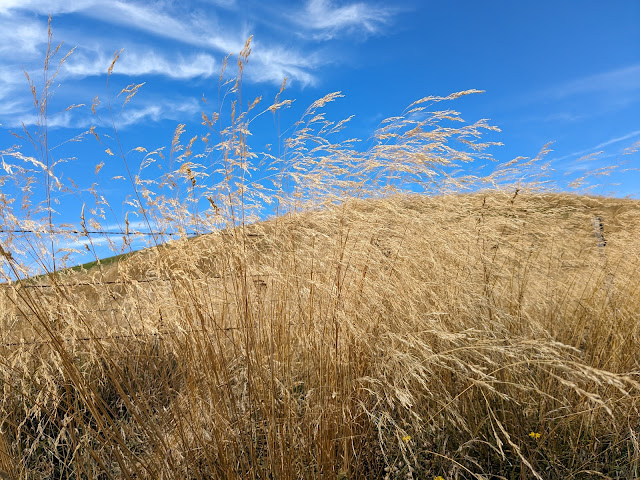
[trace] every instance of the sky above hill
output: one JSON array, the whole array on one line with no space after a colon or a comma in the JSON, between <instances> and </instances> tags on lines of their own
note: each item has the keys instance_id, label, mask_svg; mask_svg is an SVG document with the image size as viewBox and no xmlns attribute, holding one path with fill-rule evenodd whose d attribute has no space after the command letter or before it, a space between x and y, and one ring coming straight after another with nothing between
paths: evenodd
<instances>
[{"instance_id":1,"label":"sky above hill","mask_svg":"<svg viewBox=\"0 0 640 480\"><path fill-rule=\"evenodd\" d=\"M29 155L29 139L18 139L9 132L34 131L38 118L23 70L27 71L39 92L43 82L43 61L47 46L47 17L52 15L53 43L64 42L57 59L76 47L60 69L48 115L49 141L54 159L68 159L56 172L73 178L82 190L95 181L95 165L103 161L108 172L110 159L85 136L83 142L67 142L94 125L102 134L110 130L106 74L115 52L123 50L111 76L109 88L116 112L115 120L126 151L141 145L150 150L169 145L177 123L200 126L202 111L212 108L202 100L217 98L222 59L229 53L239 53L248 37L253 34L252 49L244 79L247 100L261 94L271 103L285 76L289 79L285 97L296 100L284 120L293 123L314 100L336 90L346 96L330 107L336 120L354 114L349 131L351 136L368 139L383 119L401 113L411 102L427 95L446 95L460 90L477 89L486 91L451 103L470 122L486 117L503 132L490 138L505 144L490 151L497 160L506 161L517 156L534 157L545 144L553 142L547 160L552 161L553 177L561 186L569 174L618 164L618 170L606 178L595 178L594 194L638 195L640 191L639 159L640 115L640 4L637 0L587 1L411 1L401 2L309 0L299 2L242 0L154 1L116 0L0 0L0 152L18 144ZM146 82L120 113L117 93L126 85ZM73 223L79 212L60 208L60 220ZM259 132L255 141L269 143L277 128L271 123L271 132ZM95 118L90 109L96 95L101 99ZM84 106L64 111L71 104Z\"/></svg>"}]
</instances>

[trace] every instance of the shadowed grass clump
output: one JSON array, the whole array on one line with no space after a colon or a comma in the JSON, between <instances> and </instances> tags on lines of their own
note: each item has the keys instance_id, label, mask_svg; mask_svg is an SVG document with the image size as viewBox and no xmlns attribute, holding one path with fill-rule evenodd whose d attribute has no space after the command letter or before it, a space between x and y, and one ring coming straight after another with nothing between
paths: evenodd
<instances>
[{"instance_id":1,"label":"shadowed grass clump","mask_svg":"<svg viewBox=\"0 0 640 480\"><path fill-rule=\"evenodd\" d=\"M144 166L163 159L147 152L139 174L130 176L134 208L155 235L148 248L90 268L64 270L52 261L53 220L46 210L39 231L27 244L9 235L2 243L6 284L1 299L2 326L0 468L10 478L284 478L479 478L635 478L640 475L639 414L640 206L637 201L556 193L538 183L509 182L533 170L534 161L520 160L497 166L493 174L483 178L454 174L458 166L485 156L479 133L493 129L484 120L468 125L452 110L431 111L432 106L470 92L419 100L401 115L384 122L368 146L359 148L353 140L329 141L346 123L326 121L321 108L338 97L334 93L312 104L283 145L283 155L255 154L246 143L255 103L245 112L234 102L228 125L222 125L225 103L215 115L203 114L203 152L194 154L198 137L181 146L182 126L178 126L171 146L177 168L158 180L145 177ZM240 93L242 72L251 48L249 41L239 56L237 76L226 83L230 97ZM99 211L87 219L83 210L77 241L96 238L85 226L101 229ZM30 251L49 272L26 283ZM1 205L3 219L23 227L24 220L7 200ZM124 249L137 239L125 218ZM282 88L267 114L286 107ZM122 165L129 171L130 155L121 152ZM209 232L187 239L187 231Z\"/></svg>"}]
</instances>

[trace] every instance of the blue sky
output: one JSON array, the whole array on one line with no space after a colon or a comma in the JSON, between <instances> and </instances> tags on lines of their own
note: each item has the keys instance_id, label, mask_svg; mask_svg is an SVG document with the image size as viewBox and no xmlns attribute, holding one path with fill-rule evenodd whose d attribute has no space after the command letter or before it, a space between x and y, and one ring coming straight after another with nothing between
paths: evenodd
<instances>
[{"instance_id":1,"label":"blue sky","mask_svg":"<svg viewBox=\"0 0 640 480\"><path fill-rule=\"evenodd\" d=\"M490 138L505 144L490 151L497 160L505 161L518 156L534 156L548 142L554 142L549 157L560 185L569 174L615 164L624 165L592 193L638 196L640 190L639 153L622 154L640 140L640 5L637 0L595 1L416 1L400 2L309 0L297 2L241 0L157 1L111 0L0 0L0 151L20 143L25 154L30 154L28 143L15 138L9 132L21 132L21 123L32 129L37 119L23 68L39 86L47 37L47 15L52 14L54 43L64 41L62 52L76 48L61 70L49 117L50 139L55 159L75 157L56 168L62 176L72 176L82 190L95 181L95 165L104 160L108 174L110 158L92 141L64 142L94 125L103 133L108 133L108 121L100 125L89 109L96 94L103 102L97 110L105 120L106 72L116 50L124 49L110 80L113 95L128 84L147 82L117 120L124 148L169 146L177 123L186 123L188 133L201 127L202 97L216 98L221 61L229 53L239 53L248 35L253 35L252 51L245 74L246 99L262 95L271 102L285 76L290 80L285 96L296 101L283 120L292 124L310 103L329 92L341 90L345 97L330 107L337 119L354 114L349 135L367 139L383 119L400 113L411 102L427 95L444 95L466 89L486 90L481 94L463 98L450 105L469 121L487 118L503 132ZM60 203L59 221L74 223L81 198L76 196ZM258 132L254 141L268 143L274 139L275 125L266 123L265 132ZM595 160L577 161L580 157L601 151ZM87 106L63 112L70 103Z\"/></svg>"}]
</instances>

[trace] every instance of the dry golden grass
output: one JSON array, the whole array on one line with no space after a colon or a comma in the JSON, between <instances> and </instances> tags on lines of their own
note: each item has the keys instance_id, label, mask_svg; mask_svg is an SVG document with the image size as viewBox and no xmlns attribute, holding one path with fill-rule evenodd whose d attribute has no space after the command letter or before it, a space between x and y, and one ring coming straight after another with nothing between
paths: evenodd
<instances>
[{"instance_id":1,"label":"dry golden grass","mask_svg":"<svg viewBox=\"0 0 640 480\"><path fill-rule=\"evenodd\" d=\"M425 98L382 126L369 149L356 150L352 141L330 143L327 133L343 124L326 124L320 108L337 97L331 94L312 105L285 144L283 157L262 158L276 173L264 176L246 142L251 112L234 111L229 126L213 127L224 115L202 117L212 133L199 155L193 140L181 147L182 126L177 128L172 147L177 169L159 180L131 182L139 213L158 234L198 227L211 233L193 238L182 237L87 271L51 270L42 277L29 279L19 253L30 247L48 265L51 216L44 215L39 236L26 246L11 236L2 245L6 278L0 298L1 346L0 470L9 478L187 478L351 478L543 478L636 478L640 476L639 413L640 205L637 201L553 193L535 183L511 185L507 180L532 168L530 161L511 162L484 179L452 175L455 164L475 159L487 145L473 140L487 122L442 129L438 123L460 118L456 111L430 111L426 106L446 99ZM6 224L25 226L7 201L0 210ZM239 57L240 76L227 84L231 94L238 94L249 42ZM84 219L79 238L92 238L85 227L100 228L98 215ZM157 194L166 185L183 186L182 197ZM269 201L277 206L268 220L261 210ZM268 113L282 108L281 91ZM453 149L454 140L463 140L467 150ZM211 207L196 213L201 198ZM208 147L216 134L220 139L216 150ZM126 227L125 245L136 237ZM127 154L120 154L128 171Z\"/></svg>"},{"instance_id":2,"label":"dry golden grass","mask_svg":"<svg viewBox=\"0 0 640 480\"><path fill-rule=\"evenodd\" d=\"M5 441L36 465L101 465L80 454L91 448L105 466L122 454L122 465L112 466L111 475L178 478L247 477L309 478L343 474L349 478L385 477L385 467L411 466L417 476L471 477L471 473L531 476L535 470L544 478L558 478L588 470L630 477L639 457L635 448L637 412L638 324L639 205L635 201L560 195L488 193L431 197L401 195L381 200L350 201L327 210L289 215L249 227L235 236L211 234L137 254L103 272L73 273L60 278L53 295L28 286L13 292L28 305L38 303L51 314L31 324L48 343L5 348L5 365L31 365L32 383L23 384L20 398L11 388L5 393L6 421L13 426ZM607 246L599 248L590 222L596 214L602 218ZM6 369L5 382L18 380L14 371ZM75 438L65 421L82 427ZM102 278L119 279L123 284L102 284ZM9 330L4 342L17 342ZM44 423L42 437L31 438ZM62 338L93 339L67 343ZM34 441L41 450L28 452Z\"/></svg>"}]
</instances>

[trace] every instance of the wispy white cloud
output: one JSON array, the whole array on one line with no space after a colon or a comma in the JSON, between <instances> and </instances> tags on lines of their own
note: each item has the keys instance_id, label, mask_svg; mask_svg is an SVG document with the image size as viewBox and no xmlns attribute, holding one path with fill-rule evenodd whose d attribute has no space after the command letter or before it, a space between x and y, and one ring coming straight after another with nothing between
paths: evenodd
<instances>
[{"instance_id":1,"label":"wispy white cloud","mask_svg":"<svg viewBox=\"0 0 640 480\"><path fill-rule=\"evenodd\" d=\"M0 4L0 14L9 12L17 9L29 11L37 13L41 15L56 14L61 14L73 12L88 8L99 2L92 0L78 0L71 2L64 0L3 0Z\"/></svg>"},{"instance_id":2,"label":"wispy white cloud","mask_svg":"<svg viewBox=\"0 0 640 480\"><path fill-rule=\"evenodd\" d=\"M33 104L29 90L29 86L24 74L23 69L42 61L44 46L47 40L47 29L46 22L39 21L31 17L19 15L9 15L3 12L4 4L0 1L0 30L1 34L0 39L0 123L7 125L7 117L31 109Z\"/></svg>"},{"instance_id":3,"label":"wispy white cloud","mask_svg":"<svg viewBox=\"0 0 640 480\"><path fill-rule=\"evenodd\" d=\"M297 12L289 18L309 32L316 39L323 39L327 40L348 33L359 32L357 33L373 34L378 33L388 21L393 11L389 8L372 5L361 2L338 6L331 0L308 0L306 6L301 12Z\"/></svg>"},{"instance_id":4,"label":"wispy white cloud","mask_svg":"<svg viewBox=\"0 0 640 480\"><path fill-rule=\"evenodd\" d=\"M141 2L122 0L76 0L72 2L64 0L6 0L0 7L0 13L7 15L20 11L34 12L41 15L50 15L54 16L73 13L89 17L101 22L129 27L134 30L146 32L162 38L167 38L193 45L206 46L223 52L238 52L242 47L245 39L221 32L221 26L216 24L215 17L210 11L207 17L191 15L178 15L177 11L170 10L171 3L157 1Z\"/></svg>"},{"instance_id":5,"label":"wispy white cloud","mask_svg":"<svg viewBox=\"0 0 640 480\"><path fill-rule=\"evenodd\" d=\"M221 25L215 15L204 16L190 15L179 17L175 15L159 13L158 9L149 6L119 1L117 2L106 2L87 13L95 18L144 31L152 35L172 40L208 51L214 51L219 55L225 55L229 53L238 53L243 47L246 40L245 34L238 31L229 32L228 27ZM305 55L294 50L256 39L252 45L251 66L248 78L255 82L266 82L279 85L285 76L304 85L313 84L316 76L311 72L323 62L316 55Z\"/></svg>"},{"instance_id":6,"label":"wispy white cloud","mask_svg":"<svg viewBox=\"0 0 640 480\"><path fill-rule=\"evenodd\" d=\"M119 0L81 0L70 2L59 0L32 0L18 1L10 0L0 10L8 19L25 11L46 15L50 12L53 16L71 13L91 18L91 20L127 28L136 32L142 32L150 36L147 40L169 40L177 42L173 49L178 50L182 47L196 47L203 51L199 55L181 58L174 54L173 58L176 63L170 64L169 55L156 51L155 55L139 56L138 63L142 63L141 68L135 68L135 54L128 55L132 60L126 69L120 66L122 73L136 75L148 72L162 74L176 78L187 78L210 75L215 63L207 60L221 57L229 53L237 53L243 48L247 33L245 28L231 28L218 18L215 9L210 8L189 12L175 4L163 1L143 2ZM314 82L313 70L323 63L318 56L303 54L292 49L262 40L255 42L251 57L252 67L251 81L279 84L285 76L304 85ZM344 28L360 24L370 31L376 22L371 13L367 13L360 3L350 7L342 7L331 10L332 24L324 23L319 27L328 32L333 28ZM233 8L235 3L222 0L214 0L215 4L221 2L228 9ZM100 63L105 59L98 57L94 62L96 66L105 69ZM162 68L153 69L151 64L156 59ZM115 49L122 48L111 40L107 42ZM84 32L87 36L82 40L91 41L90 32ZM31 30L23 35L27 44ZM167 48L155 44L154 49ZM63 31L55 36L65 36ZM46 40L46 34L41 37Z\"/></svg>"},{"instance_id":7,"label":"wispy white cloud","mask_svg":"<svg viewBox=\"0 0 640 480\"><path fill-rule=\"evenodd\" d=\"M285 77L288 77L290 81L297 82L303 86L316 84L317 80L316 76L310 72L325 61L313 54L304 55L282 48L270 48L265 46L261 41L257 40L252 44L253 50L256 54L255 59L252 52L251 67L244 72L250 80L254 82L265 82L280 85Z\"/></svg>"},{"instance_id":8,"label":"wispy white cloud","mask_svg":"<svg viewBox=\"0 0 640 480\"><path fill-rule=\"evenodd\" d=\"M556 121L572 122L578 120L586 120L627 109L640 104L640 64L632 64L620 68L585 76L546 87L533 91L526 92L510 103L511 107L531 109L531 105L536 105L535 109L539 109L540 105L552 102L554 108L562 109L560 113L551 113L534 115L522 120L539 122Z\"/></svg>"},{"instance_id":9,"label":"wispy white cloud","mask_svg":"<svg viewBox=\"0 0 640 480\"><path fill-rule=\"evenodd\" d=\"M154 121L155 122L166 119L172 119L176 120L185 118L185 116L197 114L201 111L201 105L194 99L190 98L182 101L177 101L167 100L148 104L144 106L132 108L128 107L122 112L117 122L117 126L121 128L136 124L142 122Z\"/></svg>"},{"instance_id":10,"label":"wispy white cloud","mask_svg":"<svg viewBox=\"0 0 640 480\"><path fill-rule=\"evenodd\" d=\"M640 90L640 64L637 64L607 72L592 75L571 81L550 89L548 93L555 98L563 98L571 96L593 93L610 92L621 94L633 91Z\"/></svg>"},{"instance_id":11,"label":"wispy white cloud","mask_svg":"<svg viewBox=\"0 0 640 480\"><path fill-rule=\"evenodd\" d=\"M47 128L67 128L81 125L74 121L71 112L63 112L61 113L48 116L46 121L47 125ZM27 114L23 114L17 115L6 123L6 126L13 128L21 127L23 125L27 127L33 126L41 122L41 118L32 112ZM83 122L83 126L87 126L88 122Z\"/></svg>"},{"instance_id":12,"label":"wispy white cloud","mask_svg":"<svg viewBox=\"0 0 640 480\"><path fill-rule=\"evenodd\" d=\"M253 27L251 18L244 18L241 7L236 0L202 0L186 3L168 0L0 0L0 89L0 123L6 126L18 127L23 120L28 126L37 122L27 84L21 69L26 69L37 82L41 79L42 63L47 40L47 15L53 16L54 44L60 39L66 41L62 54L77 45L76 50L63 67L58 80L67 87L80 78L104 76L113 58L113 52L124 47L124 52L113 69L116 74L133 77L132 82L148 80L148 76L160 76L181 82L218 76L220 58L240 51ZM315 49L313 41L333 38L346 33L371 34L380 33L393 14L391 9L361 1L339 4L333 0L309 0L291 17L288 12L293 10L273 8L262 10L265 18L254 20L267 28L266 33L253 39L249 68L244 72L247 82L279 85L286 76L291 84L304 87L318 83L317 70L328 63L328 55ZM126 109L121 120L125 126L137 121L157 121L163 118L175 118L174 113L189 113L194 111L193 103L187 102L180 105L148 105ZM278 35L272 35L272 26L283 22L290 29L293 24L304 39L297 45L291 46L277 41ZM77 110L51 119L50 126L87 126ZM118 33L112 36L104 36L105 27ZM229 65L229 74L233 74L235 62Z\"/></svg>"},{"instance_id":13,"label":"wispy white cloud","mask_svg":"<svg viewBox=\"0 0 640 480\"><path fill-rule=\"evenodd\" d=\"M237 7L238 3L237 0L201 0L205 3L225 8L230 9Z\"/></svg>"},{"instance_id":14,"label":"wispy white cloud","mask_svg":"<svg viewBox=\"0 0 640 480\"><path fill-rule=\"evenodd\" d=\"M99 1L90 9L83 10L83 14L90 16L97 20L113 24L126 26L139 31L143 31L158 37L174 40L186 44L208 48L227 53L241 51L245 39L238 34L226 32L216 20L215 15L211 14L207 16L187 15L178 16L176 12L166 13L166 4L128 2L124 1Z\"/></svg>"},{"instance_id":15,"label":"wispy white cloud","mask_svg":"<svg viewBox=\"0 0 640 480\"><path fill-rule=\"evenodd\" d=\"M99 236L93 235L91 239L86 238L70 241L66 241L60 242L59 247L63 249L80 249L86 246L90 246L90 245L94 247L109 244L109 239L103 236Z\"/></svg>"},{"instance_id":16,"label":"wispy white cloud","mask_svg":"<svg viewBox=\"0 0 640 480\"><path fill-rule=\"evenodd\" d=\"M29 89L27 81L23 73L18 66L13 67L0 65L0 114L15 113L17 104L23 104L31 99L27 97L25 101L23 98L16 98L15 94L19 89L23 90L21 97L29 93Z\"/></svg>"},{"instance_id":17,"label":"wispy white cloud","mask_svg":"<svg viewBox=\"0 0 640 480\"><path fill-rule=\"evenodd\" d=\"M204 53L200 53L187 56L177 55L172 58L152 50L131 50L126 48L116 63L113 72L120 75L135 76L160 75L175 79L184 80L200 77L209 77L218 73L218 68L214 56ZM81 51L71 56L65 66L65 74L78 77L95 76L105 75L113 59L113 54L104 51L92 52Z\"/></svg>"},{"instance_id":18,"label":"wispy white cloud","mask_svg":"<svg viewBox=\"0 0 640 480\"><path fill-rule=\"evenodd\" d=\"M29 85L20 67L15 66L15 68L5 67L0 67L0 126L11 128L20 128L23 123L28 126L36 124L39 120L34 106L33 97L30 91ZM71 116L68 112L60 114L50 114L48 118L48 126L53 128L70 126Z\"/></svg>"},{"instance_id":19,"label":"wispy white cloud","mask_svg":"<svg viewBox=\"0 0 640 480\"><path fill-rule=\"evenodd\" d=\"M47 43L47 26L45 22L29 17L21 15L11 15L0 13L0 30L2 33L2 38L0 38L0 55L4 60L11 59L22 62L26 59L32 58L41 54L43 45Z\"/></svg>"},{"instance_id":20,"label":"wispy white cloud","mask_svg":"<svg viewBox=\"0 0 640 480\"><path fill-rule=\"evenodd\" d=\"M627 140L635 137L640 136L640 130L636 130L634 131L622 136L612 138L593 147L589 150L597 150L619 142Z\"/></svg>"},{"instance_id":21,"label":"wispy white cloud","mask_svg":"<svg viewBox=\"0 0 640 480\"><path fill-rule=\"evenodd\" d=\"M114 120L117 128L122 129L143 122L158 122L164 120L183 120L188 117L199 114L203 108L195 98L186 97L178 100L162 99L155 99L151 101L146 101L141 105L137 103L132 103L126 106L120 113L116 112ZM88 106L84 108L50 114L47 118L47 127L52 129L61 128L88 128L97 122L88 110ZM27 128L36 125L42 120L39 116L29 111L22 110L11 115L6 115L7 118L0 122L4 127L13 128L20 128L24 124ZM5 113L0 109L0 118ZM103 113L99 109L98 114Z\"/></svg>"},{"instance_id":22,"label":"wispy white cloud","mask_svg":"<svg viewBox=\"0 0 640 480\"><path fill-rule=\"evenodd\" d=\"M142 220L133 220L133 214L129 218L129 229L130 233L141 232L149 232L149 225L146 221ZM124 231L125 227L125 220L119 223L111 223L107 225L103 225L101 229L108 232L119 231ZM160 229L156 222L150 219L151 230L155 232L160 231ZM136 215L139 215L135 212L129 212Z\"/></svg>"},{"instance_id":23,"label":"wispy white cloud","mask_svg":"<svg viewBox=\"0 0 640 480\"><path fill-rule=\"evenodd\" d=\"M636 130L623 135L611 138L592 147L571 153L555 159L557 161L566 160L564 159L579 157L591 154L598 151L615 144L640 136L640 130ZM613 155L608 155L609 157Z\"/></svg>"}]
</instances>

